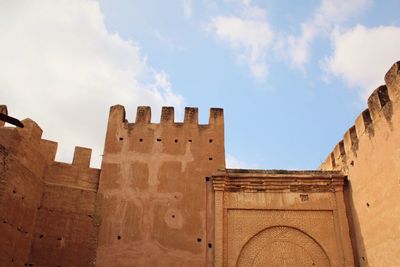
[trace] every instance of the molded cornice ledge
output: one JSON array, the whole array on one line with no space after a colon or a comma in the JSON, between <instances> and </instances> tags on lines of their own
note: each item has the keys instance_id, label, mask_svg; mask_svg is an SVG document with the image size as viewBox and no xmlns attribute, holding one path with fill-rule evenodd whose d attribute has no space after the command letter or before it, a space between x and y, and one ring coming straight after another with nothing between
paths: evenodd
<instances>
[{"instance_id":1,"label":"molded cornice ledge","mask_svg":"<svg viewBox=\"0 0 400 267\"><path fill-rule=\"evenodd\" d=\"M220 170L212 176L212 180L214 191L239 192L332 192L343 191L344 182L347 178L341 171L295 171L273 170L252 170L230 169Z\"/></svg>"}]
</instances>

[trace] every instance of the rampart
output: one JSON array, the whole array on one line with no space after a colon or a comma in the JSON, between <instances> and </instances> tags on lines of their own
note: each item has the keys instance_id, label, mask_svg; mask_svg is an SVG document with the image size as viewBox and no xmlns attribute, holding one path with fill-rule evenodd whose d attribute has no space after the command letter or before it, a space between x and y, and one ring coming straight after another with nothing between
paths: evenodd
<instances>
[{"instance_id":1,"label":"rampart","mask_svg":"<svg viewBox=\"0 0 400 267\"><path fill-rule=\"evenodd\" d=\"M0 220L0 266L90 266L95 261L95 250L97 246L97 223L95 215L95 204L100 170L89 167L91 149L76 147L72 164L63 163L54 161L58 143L40 138L43 132L36 123L29 119L24 119L24 129L0 126ZM7 109L3 105L2 112L6 113Z\"/></svg>"},{"instance_id":2,"label":"rampart","mask_svg":"<svg viewBox=\"0 0 400 267\"><path fill-rule=\"evenodd\" d=\"M350 225L356 262L360 266L400 266L400 248L399 244L400 236L399 220L400 216L400 208L398 204L400 200L400 120L400 62L396 62L385 76L385 84L377 88L368 99L368 108L359 115L355 121L355 125L346 132L341 140L320 167L321 170L340 170L348 176L348 184L346 188L348 218L351 220Z\"/></svg>"},{"instance_id":3,"label":"rampart","mask_svg":"<svg viewBox=\"0 0 400 267\"><path fill-rule=\"evenodd\" d=\"M208 125L198 124L198 108L185 108L184 122L175 122L173 107L162 107L160 123L151 123L151 111L149 107L138 107L134 124L127 121L124 106L113 106L110 110L101 169L90 168L91 149L76 146L72 164L55 161L57 143L42 138L42 129L31 119L23 120L24 128L9 127L0 122L0 266L217 266L248 265L256 257L258 263L282 265L288 263L310 265L351 266L355 266L399 266L400 208L397 204L400 200L400 61L386 73L385 84L376 89L368 99L368 107L356 120L317 171L292 171L234 170L225 168L224 133L224 117L222 109L210 108ZM7 113L6 106L0 106L0 112Z\"/></svg>"}]
</instances>

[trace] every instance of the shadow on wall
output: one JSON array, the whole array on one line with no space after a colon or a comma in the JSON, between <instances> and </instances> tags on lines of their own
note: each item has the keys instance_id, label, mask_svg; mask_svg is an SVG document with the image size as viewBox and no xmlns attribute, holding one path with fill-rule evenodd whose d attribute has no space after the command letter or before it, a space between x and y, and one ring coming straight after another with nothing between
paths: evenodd
<instances>
[{"instance_id":1,"label":"shadow on wall","mask_svg":"<svg viewBox=\"0 0 400 267\"><path fill-rule=\"evenodd\" d=\"M357 211L354 204L353 195L352 185L350 180L346 179L344 189L344 199L346 207L346 214L348 219L349 225L350 236L354 255L354 262L355 266L368 266L368 262L367 255L365 249L364 240L360 230L361 229Z\"/></svg>"}]
</instances>

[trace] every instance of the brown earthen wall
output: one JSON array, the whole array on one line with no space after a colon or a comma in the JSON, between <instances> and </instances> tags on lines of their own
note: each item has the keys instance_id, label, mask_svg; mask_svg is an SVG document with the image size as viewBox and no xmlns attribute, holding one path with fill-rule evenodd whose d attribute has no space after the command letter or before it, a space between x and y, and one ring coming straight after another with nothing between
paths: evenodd
<instances>
[{"instance_id":1,"label":"brown earthen wall","mask_svg":"<svg viewBox=\"0 0 400 267\"><path fill-rule=\"evenodd\" d=\"M400 200L400 85L400 64L398 61L385 76L385 84L376 89L368 99L368 108L355 120L355 125L349 129L330 155L319 168L323 170L343 170L348 176L347 197L348 213L355 257L356 265L363 266L400 266L400 248L399 244L400 236L400 208L398 204Z\"/></svg>"},{"instance_id":2,"label":"brown earthen wall","mask_svg":"<svg viewBox=\"0 0 400 267\"><path fill-rule=\"evenodd\" d=\"M206 212L207 199L206 186L206 178L218 169L225 167L224 148L223 115L221 109L211 109L209 125L199 125L197 108L186 108L184 123L174 123L174 108L163 107L160 124L150 123L150 108L139 106L135 123L128 123L125 118L125 109L121 106L113 106L110 112L99 189L98 214L101 218L101 222L96 262L98 266L141 266L206 266L206 251L213 249L213 236L207 233L207 228L210 232L212 227L207 227Z\"/></svg>"},{"instance_id":3,"label":"brown earthen wall","mask_svg":"<svg viewBox=\"0 0 400 267\"><path fill-rule=\"evenodd\" d=\"M76 148L73 165L69 164L54 162L57 147L57 143L41 139L42 131L38 125L30 119L23 120L24 128L5 127L0 124L0 250L0 266L90 266L94 261L97 236L96 230L97 222L94 213L99 174L99 170L89 168L90 156L90 149Z\"/></svg>"},{"instance_id":4,"label":"brown earthen wall","mask_svg":"<svg viewBox=\"0 0 400 267\"><path fill-rule=\"evenodd\" d=\"M37 216L37 211L42 193L43 183L41 179L46 163L46 159L42 156L39 148L41 131L39 127L31 120L24 120L25 129L18 129L11 127L0 127L0 219L0 266L23 266L29 262L29 253L35 225L35 220Z\"/></svg>"},{"instance_id":5,"label":"brown earthen wall","mask_svg":"<svg viewBox=\"0 0 400 267\"><path fill-rule=\"evenodd\" d=\"M95 215L96 196L100 171L89 167L91 150L77 147L75 150L73 164L54 162L46 169L43 177L45 182L37 218L30 258L30 262L40 266L94 266L97 243L97 237L98 221Z\"/></svg>"}]
</instances>

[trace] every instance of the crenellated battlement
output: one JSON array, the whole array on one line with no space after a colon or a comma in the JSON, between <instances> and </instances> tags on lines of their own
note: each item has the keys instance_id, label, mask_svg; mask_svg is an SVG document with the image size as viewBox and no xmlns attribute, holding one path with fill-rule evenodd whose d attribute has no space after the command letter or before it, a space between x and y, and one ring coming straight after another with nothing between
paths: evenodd
<instances>
[{"instance_id":1,"label":"crenellated battlement","mask_svg":"<svg viewBox=\"0 0 400 267\"><path fill-rule=\"evenodd\" d=\"M90 168L90 164L92 149L76 146L75 149L72 163L59 162L55 160L57 152L58 144L57 142L45 139L42 138L43 131L39 125L29 117L21 121L24 124L24 128L20 128L12 126L8 127L4 126L4 124L0 126L0 136L3 146L13 152L15 156L21 160L21 163L40 177L49 168L54 165L63 165L64 167L70 167L81 171L85 171ZM0 112L7 114L7 105L0 105Z\"/></svg>"},{"instance_id":2,"label":"crenellated battlement","mask_svg":"<svg viewBox=\"0 0 400 267\"><path fill-rule=\"evenodd\" d=\"M144 152L150 152L152 148L152 144L161 144L166 145L162 151L175 154L184 153L186 146L185 144L189 142L192 146L196 146L200 147L206 145L210 148L211 142L214 147L220 147L222 152L224 146L223 142L224 138L224 120L223 109L219 108L211 108L209 112L209 120L208 124L199 124L199 112L197 107L186 107L185 109L183 122L175 122L175 108L166 106L162 107L159 123L152 123L151 108L147 106L141 106L137 107L136 117L133 124L126 119L126 112L124 107L120 105L114 105L110 109L107 132L104 153L109 152L115 153L122 150L124 145L129 151ZM208 158L217 157L210 152ZM218 155L219 158L224 158L224 155Z\"/></svg>"},{"instance_id":3,"label":"crenellated battlement","mask_svg":"<svg viewBox=\"0 0 400 267\"><path fill-rule=\"evenodd\" d=\"M385 76L385 84L375 89L368 99L368 108L361 113L356 119L354 125L344 134L343 139L339 142L318 169L335 170L342 170L346 171L348 167L354 163L352 159L357 156L357 152L359 148L359 142L361 137L366 135L371 139L373 138L376 132L382 130L382 129L376 126L377 122L385 121L386 126L391 129L392 125L393 105L400 105L400 61L392 66Z\"/></svg>"},{"instance_id":4,"label":"crenellated battlement","mask_svg":"<svg viewBox=\"0 0 400 267\"><path fill-rule=\"evenodd\" d=\"M151 124L171 125L176 124L180 126L185 125L199 125L198 118L198 107L185 107L184 119L183 123L181 122L175 122L175 116L174 107L166 106L162 107L160 121L159 123L151 123L151 107L147 106L138 106L136 114L135 123L129 123L126 118L126 114L124 106L120 105L115 105L110 108L109 122L111 121L127 123L132 126L136 124L138 125ZM224 119L223 112L223 108L210 108L209 115L209 123L201 126L206 126L223 125Z\"/></svg>"}]
</instances>

